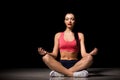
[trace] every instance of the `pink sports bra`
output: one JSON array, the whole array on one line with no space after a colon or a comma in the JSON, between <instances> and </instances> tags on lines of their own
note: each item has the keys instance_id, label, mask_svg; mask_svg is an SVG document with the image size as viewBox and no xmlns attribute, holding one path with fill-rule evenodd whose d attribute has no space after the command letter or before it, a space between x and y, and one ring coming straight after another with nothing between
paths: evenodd
<instances>
[{"instance_id":1,"label":"pink sports bra","mask_svg":"<svg viewBox=\"0 0 120 80\"><path fill-rule=\"evenodd\" d=\"M64 32L61 32L61 34L59 38L59 46L60 52L64 51L77 52L78 52L79 46L78 48L77 41L75 39L72 41L65 41L64 38Z\"/></svg>"}]
</instances>

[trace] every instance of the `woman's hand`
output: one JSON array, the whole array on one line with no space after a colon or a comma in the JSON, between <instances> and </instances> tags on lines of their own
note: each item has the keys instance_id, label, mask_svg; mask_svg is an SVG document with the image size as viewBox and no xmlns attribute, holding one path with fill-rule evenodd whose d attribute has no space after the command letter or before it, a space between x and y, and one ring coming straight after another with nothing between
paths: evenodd
<instances>
[{"instance_id":1,"label":"woman's hand","mask_svg":"<svg viewBox=\"0 0 120 80\"><path fill-rule=\"evenodd\" d=\"M90 53L92 55L96 55L98 52L98 48L95 47Z\"/></svg>"},{"instance_id":2,"label":"woman's hand","mask_svg":"<svg viewBox=\"0 0 120 80\"><path fill-rule=\"evenodd\" d=\"M39 47L38 49L38 53L41 55L46 55L48 52L43 49L44 48Z\"/></svg>"}]
</instances>

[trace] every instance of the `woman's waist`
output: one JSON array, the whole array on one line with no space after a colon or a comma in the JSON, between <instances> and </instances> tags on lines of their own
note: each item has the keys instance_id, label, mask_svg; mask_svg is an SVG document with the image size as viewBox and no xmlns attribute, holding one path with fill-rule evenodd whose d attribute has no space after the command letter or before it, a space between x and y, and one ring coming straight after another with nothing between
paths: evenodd
<instances>
[{"instance_id":1,"label":"woman's waist","mask_svg":"<svg viewBox=\"0 0 120 80\"><path fill-rule=\"evenodd\" d=\"M77 60L77 55L79 54L72 52L62 52L60 53L61 57L60 59L63 60Z\"/></svg>"},{"instance_id":2,"label":"woman's waist","mask_svg":"<svg viewBox=\"0 0 120 80\"><path fill-rule=\"evenodd\" d=\"M76 58L68 58L66 57L62 58L61 56L60 60L79 60Z\"/></svg>"},{"instance_id":3,"label":"woman's waist","mask_svg":"<svg viewBox=\"0 0 120 80\"><path fill-rule=\"evenodd\" d=\"M68 52L73 53L77 53L79 51L76 49L60 49L60 52Z\"/></svg>"},{"instance_id":4,"label":"woman's waist","mask_svg":"<svg viewBox=\"0 0 120 80\"><path fill-rule=\"evenodd\" d=\"M73 55L78 54L78 51L72 51L64 50L59 52L61 53L59 54L64 54Z\"/></svg>"}]
</instances>

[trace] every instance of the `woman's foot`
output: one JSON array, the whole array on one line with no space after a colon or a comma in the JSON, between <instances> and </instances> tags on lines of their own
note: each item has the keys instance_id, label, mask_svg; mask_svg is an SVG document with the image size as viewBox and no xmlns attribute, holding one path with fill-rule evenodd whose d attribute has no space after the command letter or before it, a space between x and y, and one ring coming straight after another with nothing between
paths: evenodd
<instances>
[{"instance_id":1,"label":"woman's foot","mask_svg":"<svg viewBox=\"0 0 120 80\"><path fill-rule=\"evenodd\" d=\"M83 78L88 77L88 73L89 74L87 70L84 70L76 72L73 73L73 77L78 77Z\"/></svg>"},{"instance_id":2,"label":"woman's foot","mask_svg":"<svg viewBox=\"0 0 120 80\"><path fill-rule=\"evenodd\" d=\"M78 77L83 78L88 77L88 73L89 74L87 70L84 70L76 72L73 73L73 77ZM64 77L66 76L60 73L55 71L51 71L49 75L51 76L49 77Z\"/></svg>"},{"instance_id":3,"label":"woman's foot","mask_svg":"<svg viewBox=\"0 0 120 80\"><path fill-rule=\"evenodd\" d=\"M49 77L63 77L64 75L60 73L55 71L51 71L49 75L51 76Z\"/></svg>"}]
</instances>

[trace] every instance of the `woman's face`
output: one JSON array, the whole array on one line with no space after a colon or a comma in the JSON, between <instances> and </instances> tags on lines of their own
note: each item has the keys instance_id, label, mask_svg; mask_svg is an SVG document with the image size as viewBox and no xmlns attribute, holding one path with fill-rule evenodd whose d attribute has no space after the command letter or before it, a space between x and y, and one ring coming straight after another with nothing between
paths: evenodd
<instances>
[{"instance_id":1,"label":"woman's face","mask_svg":"<svg viewBox=\"0 0 120 80\"><path fill-rule=\"evenodd\" d=\"M67 28L73 28L73 27L75 23L75 18L73 14L71 13L67 13L69 14L66 14L64 22Z\"/></svg>"}]
</instances>

